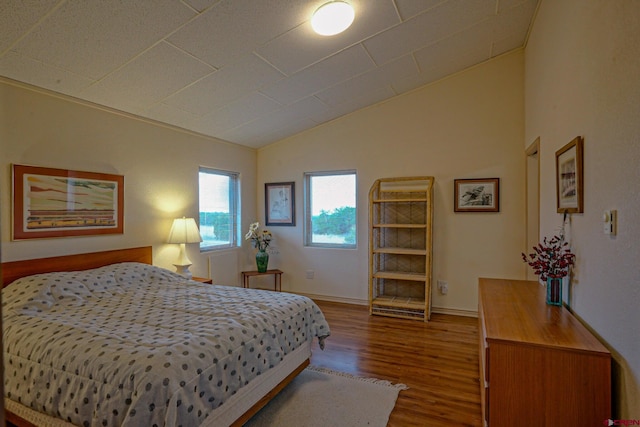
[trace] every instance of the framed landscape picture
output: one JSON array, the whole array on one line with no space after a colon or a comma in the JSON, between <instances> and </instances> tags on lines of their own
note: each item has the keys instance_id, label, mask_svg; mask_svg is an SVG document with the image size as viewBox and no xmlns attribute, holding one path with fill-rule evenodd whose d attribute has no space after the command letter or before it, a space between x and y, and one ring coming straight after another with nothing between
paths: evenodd
<instances>
[{"instance_id":1,"label":"framed landscape picture","mask_svg":"<svg viewBox=\"0 0 640 427\"><path fill-rule=\"evenodd\" d=\"M499 212L499 197L500 193L499 188L500 181L499 178L485 178L481 179L454 179L454 212Z\"/></svg>"},{"instance_id":2,"label":"framed landscape picture","mask_svg":"<svg viewBox=\"0 0 640 427\"><path fill-rule=\"evenodd\" d=\"M112 234L123 234L124 202L124 177L118 175L19 165L13 164L13 240L44 238Z\"/></svg>"},{"instance_id":3,"label":"framed landscape picture","mask_svg":"<svg viewBox=\"0 0 640 427\"><path fill-rule=\"evenodd\" d=\"M265 213L267 226L295 226L295 182L282 182L278 183L265 183Z\"/></svg>"},{"instance_id":4,"label":"framed landscape picture","mask_svg":"<svg viewBox=\"0 0 640 427\"><path fill-rule=\"evenodd\" d=\"M556 179L557 213L584 213L583 200L583 138L578 136L556 152Z\"/></svg>"}]
</instances>

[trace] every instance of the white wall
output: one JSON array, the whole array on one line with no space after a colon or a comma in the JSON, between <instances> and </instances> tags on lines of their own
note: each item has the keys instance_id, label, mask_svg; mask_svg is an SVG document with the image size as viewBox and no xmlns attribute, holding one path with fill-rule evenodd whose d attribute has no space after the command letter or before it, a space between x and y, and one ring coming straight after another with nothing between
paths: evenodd
<instances>
[{"instance_id":1,"label":"white wall","mask_svg":"<svg viewBox=\"0 0 640 427\"><path fill-rule=\"evenodd\" d=\"M0 168L2 261L6 261L139 246L153 245L154 264L173 270L172 262L178 257L178 246L165 244L173 217L198 216L198 165L241 172L243 209L246 214L245 224L255 216L256 151L250 149L185 132L101 109L5 80L0 80ZM41 240L11 241L11 163L124 175L125 183L125 231L123 235L112 235ZM208 276L208 255L199 253L198 245L188 245L187 252L194 264L191 269L197 276ZM247 257L240 254L241 260Z\"/></svg>"},{"instance_id":2,"label":"white wall","mask_svg":"<svg viewBox=\"0 0 640 427\"><path fill-rule=\"evenodd\" d=\"M479 276L523 278L525 270L520 257L525 238L524 217L523 83L523 53L519 51L491 61L447 79L342 118L258 150L258 189L266 182L296 181L297 227L270 227L277 238L278 255L274 256L274 264L284 270L283 288L307 294L330 296L353 301L366 302L368 295L368 191L375 180L384 177L430 175L435 176L434 249L434 278L449 281L449 295L443 296L434 291L433 306L451 311L477 311L477 280ZM357 169L358 247L355 251L303 247L303 173L309 171L345 170ZM483 178L501 178L501 213L453 213L453 179L458 178ZM263 195L258 191L260 218L264 218ZM315 278L311 280L304 277L307 269L315 270Z\"/></svg>"},{"instance_id":3,"label":"white wall","mask_svg":"<svg viewBox=\"0 0 640 427\"><path fill-rule=\"evenodd\" d=\"M640 419L640 322L637 315L640 301L640 150L640 3L636 0L543 0L526 49L526 122L525 145L540 137L541 181L541 235L549 235L556 232L562 221L555 204L555 152L577 135L584 136L584 214L572 214L570 229L571 244L577 256L577 263L571 285L569 302L573 309L611 347L616 361L614 373L614 416L623 419ZM618 236L604 236L601 218L604 210L618 209Z\"/></svg>"}]
</instances>

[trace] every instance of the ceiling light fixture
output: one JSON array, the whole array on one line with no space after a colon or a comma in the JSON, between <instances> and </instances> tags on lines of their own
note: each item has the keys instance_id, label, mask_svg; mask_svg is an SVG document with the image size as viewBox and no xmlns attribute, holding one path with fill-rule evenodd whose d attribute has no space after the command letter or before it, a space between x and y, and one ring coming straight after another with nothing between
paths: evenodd
<instances>
[{"instance_id":1,"label":"ceiling light fixture","mask_svg":"<svg viewBox=\"0 0 640 427\"><path fill-rule=\"evenodd\" d=\"M321 35L328 36L334 35L342 32L348 28L353 22L355 15L353 7L344 1L333 1L323 5L315 11L311 20L311 25L315 32Z\"/></svg>"}]
</instances>

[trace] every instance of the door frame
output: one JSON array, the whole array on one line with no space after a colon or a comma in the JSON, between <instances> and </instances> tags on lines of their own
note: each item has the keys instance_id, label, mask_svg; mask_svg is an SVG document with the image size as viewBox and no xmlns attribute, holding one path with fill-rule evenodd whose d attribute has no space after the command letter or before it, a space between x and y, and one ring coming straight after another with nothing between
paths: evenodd
<instances>
[{"instance_id":1,"label":"door frame","mask_svg":"<svg viewBox=\"0 0 640 427\"><path fill-rule=\"evenodd\" d=\"M525 253L529 253L533 247L539 242L540 222L540 137L537 137L525 150L525 195L525 214L526 218L525 225L525 230L526 242ZM526 278L529 280L538 280L530 267L526 265Z\"/></svg>"}]
</instances>

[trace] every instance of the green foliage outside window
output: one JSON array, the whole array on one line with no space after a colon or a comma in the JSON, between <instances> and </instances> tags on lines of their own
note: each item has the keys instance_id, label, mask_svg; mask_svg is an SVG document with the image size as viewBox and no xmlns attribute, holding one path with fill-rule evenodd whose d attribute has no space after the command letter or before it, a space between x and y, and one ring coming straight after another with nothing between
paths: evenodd
<instances>
[{"instance_id":1,"label":"green foliage outside window","mask_svg":"<svg viewBox=\"0 0 640 427\"><path fill-rule=\"evenodd\" d=\"M323 210L320 214L312 217L313 233L317 235L339 235L344 237L346 243L351 244L355 244L356 240L356 209L353 207L341 207L329 212Z\"/></svg>"},{"instance_id":2,"label":"green foliage outside window","mask_svg":"<svg viewBox=\"0 0 640 427\"><path fill-rule=\"evenodd\" d=\"M208 240L231 241L230 231L231 229L231 219L229 213L219 212L200 212L201 235L203 233L203 239ZM210 236L204 236L209 233L213 234Z\"/></svg>"}]
</instances>

